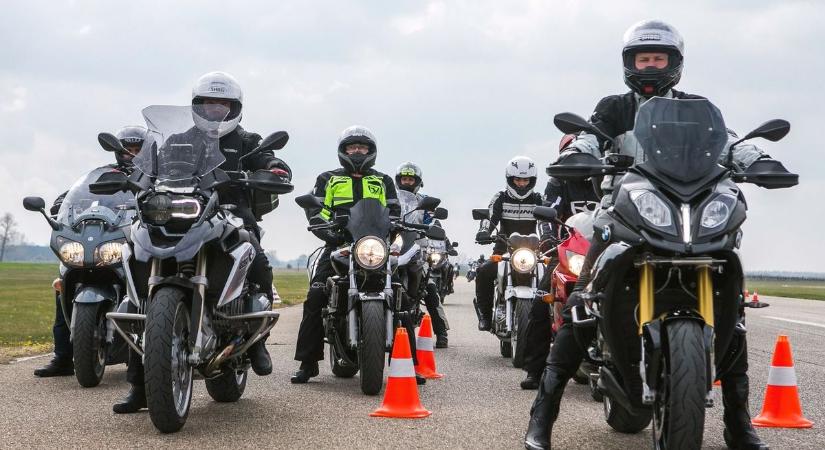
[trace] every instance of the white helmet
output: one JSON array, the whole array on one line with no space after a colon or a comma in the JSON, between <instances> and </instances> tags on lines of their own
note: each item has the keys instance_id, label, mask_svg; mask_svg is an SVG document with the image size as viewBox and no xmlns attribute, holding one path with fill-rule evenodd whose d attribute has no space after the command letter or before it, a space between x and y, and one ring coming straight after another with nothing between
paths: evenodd
<instances>
[{"instance_id":1,"label":"white helmet","mask_svg":"<svg viewBox=\"0 0 825 450\"><path fill-rule=\"evenodd\" d=\"M505 174L507 182L507 192L513 198L522 200L531 195L536 184L537 178L537 168L535 163L531 158L524 156L516 156L507 163ZM514 182L514 178L528 178L530 181L526 187L517 187Z\"/></svg>"},{"instance_id":2,"label":"white helmet","mask_svg":"<svg viewBox=\"0 0 825 450\"><path fill-rule=\"evenodd\" d=\"M192 91L192 107L201 106L206 98L221 99L230 101L230 108L218 128L218 137L222 137L235 129L241 119L243 95L240 85L232 76L224 72L215 71L205 74L196 81ZM193 108L193 116L196 126L205 131L214 131L214 121L200 113L198 108Z\"/></svg>"}]
</instances>

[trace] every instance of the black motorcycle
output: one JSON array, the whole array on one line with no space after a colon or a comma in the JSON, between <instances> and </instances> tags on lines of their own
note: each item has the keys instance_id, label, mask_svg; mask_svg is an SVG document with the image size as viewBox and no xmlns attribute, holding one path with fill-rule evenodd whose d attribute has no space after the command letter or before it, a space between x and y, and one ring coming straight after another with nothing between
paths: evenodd
<instances>
[{"instance_id":1,"label":"black motorcycle","mask_svg":"<svg viewBox=\"0 0 825 450\"><path fill-rule=\"evenodd\" d=\"M442 240L428 239L424 251L424 257L427 264L427 277L428 283L434 284L434 288L438 294L441 304L443 304L447 295L453 293L454 268L449 259L450 256L458 256L457 250L458 242L452 242L446 239Z\"/></svg>"},{"instance_id":2,"label":"black motorcycle","mask_svg":"<svg viewBox=\"0 0 825 450\"><path fill-rule=\"evenodd\" d=\"M239 186L251 198L255 195L271 196L292 192L293 186L274 171L225 171L218 168L225 160L218 143L218 128L228 110L216 117L214 104L208 112L203 107L149 106L142 111L149 129L149 135L134 163L136 170L128 179L121 174L104 174L91 189L100 192L126 190L136 193L136 220L127 236L129 245L124 247L122 257L128 280L127 288L131 304L128 311L107 314L134 351L143 356L149 415L156 428L163 432L174 432L184 426L190 410L194 375L205 378L207 391L215 401L236 402L245 390L249 361L245 353L251 345L263 338L279 319L279 313L272 310L264 288L248 282L247 275L256 253L242 219L233 214L236 206L222 202L222 189ZM248 156L262 151L282 149L289 137L284 131L267 136ZM120 149L118 139L110 135L103 138L112 152Z\"/></svg>"},{"instance_id":3,"label":"black motorcycle","mask_svg":"<svg viewBox=\"0 0 825 450\"><path fill-rule=\"evenodd\" d=\"M478 242L483 245L499 242L506 246L507 251L506 255L493 255L489 258L498 265L494 290L493 319L490 331L500 340L500 356L512 359L513 366L519 368L523 366L526 341L526 335L530 309L535 298L544 296L546 292L539 290L538 285L544 274L547 257L540 249L541 241L537 234L523 235L519 233L513 233L508 236L498 233L488 241ZM555 209L547 207L536 207L533 212L534 218L541 221L553 221L556 217ZM489 209L472 209L473 220L481 221L480 226L489 219Z\"/></svg>"},{"instance_id":4,"label":"black motorcycle","mask_svg":"<svg viewBox=\"0 0 825 450\"><path fill-rule=\"evenodd\" d=\"M117 193L110 195L97 195L89 191L89 186L104 173L112 171L108 166L93 170L72 185L64 198L56 218L46 216L44 199L37 197L26 197L23 202L25 209L42 213L52 228L50 247L60 260L60 278L56 284L64 317L69 318L75 376L82 387L95 387L102 381L106 366L126 362L128 354L125 342L116 334L112 325L106 318L106 314L115 310L126 295L124 272L121 263L121 248L125 241L124 228L132 224L134 197L129 193Z\"/></svg>"},{"instance_id":5,"label":"black motorcycle","mask_svg":"<svg viewBox=\"0 0 825 450\"><path fill-rule=\"evenodd\" d=\"M728 132L719 110L707 100L681 100L653 98L640 107L633 132L644 152L643 161L633 161L632 157L609 153L603 162L588 154L574 154L548 169L551 176L567 178L609 175L622 177L611 197L612 206L598 213L593 228L609 245L594 265L591 282L586 289L586 306L573 311L574 326L597 326L597 341L601 356L597 387L602 392L606 419L611 428L627 433L639 432L653 420L653 448L690 449L701 448L706 406L712 406L712 382L725 374L742 349L743 270L738 254L746 212L745 200L736 183L745 182L768 188L784 188L796 185L799 176L789 173L777 160L757 160L744 173L732 162L732 145L757 137L778 141L791 129L786 120L769 121L728 147ZM565 133L589 132L611 141L610 137L578 116L567 113L556 115L555 124ZM729 156L724 164L717 163L726 148Z\"/></svg>"},{"instance_id":6,"label":"black motorcycle","mask_svg":"<svg viewBox=\"0 0 825 450\"><path fill-rule=\"evenodd\" d=\"M374 395L381 391L386 352L391 350L396 326L403 322L409 323L417 314L419 302L410 300L407 290L409 272L396 273L397 267L418 258L410 250L421 235L444 238L443 230L425 225L407 223L402 220L391 220L388 209L377 200L366 198L356 203L346 215L337 215L331 222L308 226L309 230L333 230L341 234L347 243L331 253L330 260L336 274L327 280L328 305L322 311L326 340L330 347L329 353L332 372L339 377L350 378L360 371L360 385L363 394ZM305 209L317 209L322 207L321 201L310 194L295 198L298 205ZM423 200L416 210L433 210L440 201L431 196Z\"/></svg>"}]
</instances>

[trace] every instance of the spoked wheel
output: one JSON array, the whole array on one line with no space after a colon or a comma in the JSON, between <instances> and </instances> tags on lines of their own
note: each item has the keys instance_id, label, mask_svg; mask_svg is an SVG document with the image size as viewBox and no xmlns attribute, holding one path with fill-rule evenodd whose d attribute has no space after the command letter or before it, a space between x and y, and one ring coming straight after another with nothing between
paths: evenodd
<instances>
[{"instance_id":1,"label":"spoked wheel","mask_svg":"<svg viewBox=\"0 0 825 450\"><path fill-rule=\"evenodd\" d=\"M693 449L701 447L704 428L706 388L706 356L704 345L702 325L698 321L688 320L680 320L667 323L667 349L664 364L659 380L660 389L654 402L653 421L653 441L656 449Z\"/></svg>"},{"instance_id":2,"label":"spoked wheel","mask_svg":"<svg viewBox=\"0 0 825 450\"><path fill-rule=\"evenodd\" d=\"M106 342L106 320L105 315L101 309L103 305L96 303L90 304L77 302L74 306L74 328L72 336L73 358L76 378L82 387L95 387L101 382L105 369L107 347Z\"/></svg>"},{"instance_id":3,"label":"spoked wheel","mask_svg":"<svg viewBox=\"0 0 825 450\"><path fill-rule=\"evenodd\" d=\"M526 350L528 344L526 339L528 330L529 316L531 305L530 300L522 300L520 299L515 302L515 313L514 328L512 332L511 344L513 357L512 362L514 367L519 368L523 367Z\"/></svg>"},{"instance_id":4,"label":"spoked wheel","mask_svg":"<svg viewBox=\"0 0 825 450\"><path fill-rule=\"evenodd\" d=\"M245 390L248 376L248 369L234 369L230 367L225 367L220 375L214 378L205 380L206 387L209 394L212 399L218 402L235 402L241 398Z\"/></svg>"},{"instance_id":5,"label":"spoked wheel","mask_svg":"<svg viewBox=\"0 0 825 450\"><path fill-rule=\"evenodd\" d=\"M151 420L157 429L165 433L179 431L185 423L190 409L193 385L193 369L188 360L189 352L188 343L190 318L188 309L183 302L184 294L181 290L171 287L162 287L157 292L149 306L146 321L144 365L145 370L147 402Z\"/></svg>"},{"instance_id":6,"label":"spoked wheel","mask_svg":"<svg viewBox=\"0 0 825 450\"><path fill-rule=\"evenodd\" d=\"M383 302L375 301L361 302L361 340L358 347L358 360L360 368L360 383L363 394L374 395L379 393L383 384L383 376L386 342L386 320Z\"/></svg>"}]
</instances>

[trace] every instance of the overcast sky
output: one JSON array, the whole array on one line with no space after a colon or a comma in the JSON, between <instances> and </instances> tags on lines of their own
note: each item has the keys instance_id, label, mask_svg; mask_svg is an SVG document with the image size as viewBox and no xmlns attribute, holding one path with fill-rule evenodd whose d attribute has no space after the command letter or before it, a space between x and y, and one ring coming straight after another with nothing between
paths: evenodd
<instances>
[{"instance_id":1,"label":"overcast sky","mask_svg":"<svg viewBox=\"0 0 825 450\"><path fill-rule=\"evenodd\" d=\"M442 198L451 215L445 228L463 252L476 255L484 249L470 245L476 231L469 209L486 206L494 192L504 187L504 162L518 154L534 157L542 168L554 159L560 134L552 125L553 114L568 110L587 117L600 97L624 92L620 54L624 29L641 19L660 18L680 29L686 42L685 69L678 89L706 96L722 110L728 125L743 134L771 117L790 120L793 131L780 143L755 142L800 175L799 187L769 191L745 184L749 208L743 247L746 269L825 271L822 261L825 178L823 151L825 56L825 3L818 1L706 1L674 2L626 0L618 1L306 1L144 1L4 1L0 26L0 212L12 211L30 243L47 244L50 229L39 215L22 210L21 198L37 194L50 202L84 172L113 160L96 144L97 133L143 122L139 110L151 104L189 104L191 85L204 71L221 70L234 74L244 89L243 127L263 135L282 129L290 132L290 143L278 154L293 167L297 196L310 190L318 173L337 167L335 138L342 129L355 123L371 127L379 142L378 169L392 174L399 163L411 159L423 168L426 193ZM306 221L290 195L282 200L282 207L266 217L264 246L286 259L308 252L321 243L305 230ZM540 170L539 186L542 190L547 177Z\"/></svg>"}]
</instances>

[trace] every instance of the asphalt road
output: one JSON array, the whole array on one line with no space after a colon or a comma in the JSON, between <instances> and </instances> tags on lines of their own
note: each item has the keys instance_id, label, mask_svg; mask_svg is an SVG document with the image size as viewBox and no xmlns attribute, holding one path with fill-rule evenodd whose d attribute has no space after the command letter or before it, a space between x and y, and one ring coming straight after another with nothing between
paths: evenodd
<instances>
[{"instance_id":1,"label":"asphalt road","mask_svg":"<svg viewBox=\"0 0 825 450\"><path fill-rule=\"evenodd\" d=\"M306 385L291 385L288 378L298 366L292 359L302 307L286 308L268 343L275 367L272 376L262 378L251 375L245 396L236 404L217 404L208 397L202 382L198 382L188 423L178 434L162 435L153 428L146 412L121 416L112 414L110 406L126 392L125 367L108 367L103 383L93 389L81 389L73 377L42 379L33 378L32 370L46 361L46 357L0 366L0 447L184 447L359 448L520 448L534 391L523 391L517 386L524 373L499 356L497 340L490 334L478 332L471 304L471 284L462 278L456 281L457 293L447 298L446 309L451 323L450 348L436 351L438 370L446 375L419 388L422 404L434 413L427 419L372 419L368 414L380 405L381 396L369 397L360 393L357 378L346 380L333 377L324 361L321 375ZM788 334L793 347L803 411L815 424L813 430L759 429L760 435L776 449L825 449L825 402L821 401L820 385L825 379L825 302L770 298L762 298L773 306L749 312L750 354L752 388L751 409L755 416L760 410L773 347L778 333ZM601 404L591 401L586 387L570 384L566 392L554 434L554 448L630 449L650 448L650 429L633 436L613 432L604 421ZM721 398L708 413L704 442L705 448L723 448Z\"/></svg>"}]
</instances>

